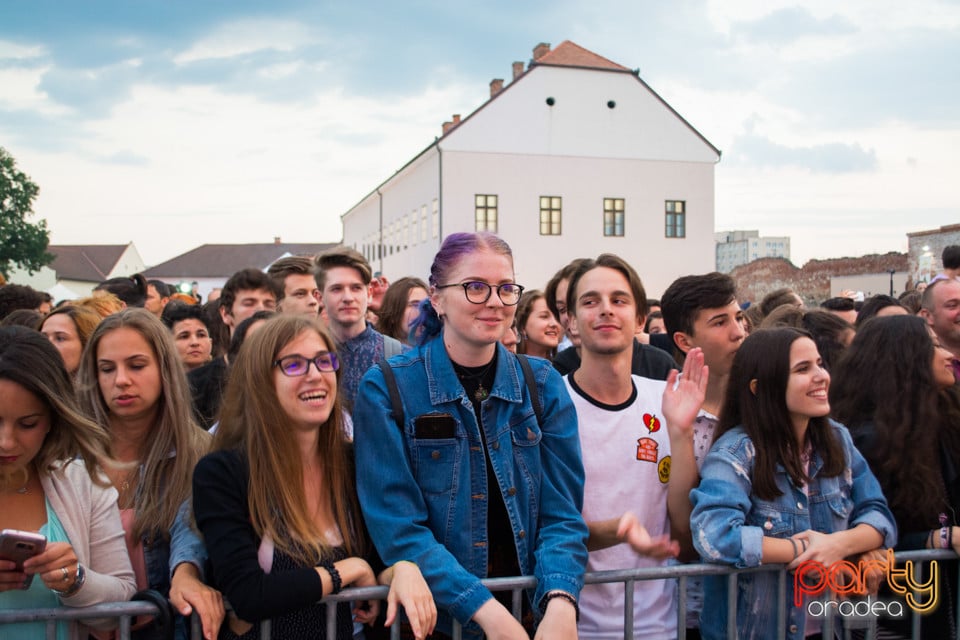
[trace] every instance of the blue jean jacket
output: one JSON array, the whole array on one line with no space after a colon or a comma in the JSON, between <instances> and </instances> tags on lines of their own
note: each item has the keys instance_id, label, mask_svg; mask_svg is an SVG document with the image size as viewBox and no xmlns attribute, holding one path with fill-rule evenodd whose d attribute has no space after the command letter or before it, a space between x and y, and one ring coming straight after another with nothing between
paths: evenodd
<instances>
[{"instance_id":1,"label":"blue jean jacket","mask_svg":"<svg viewBox=\"0 0 960 640\"><path fill-rule=\"evenodd\" d=\"M198 533L190 525L190 499L182 503L173 524L169 531L169 540L159 535L144 537L143 542L145 567L147 574L148 588L154 589L168 598L173 574L177 566L185 562L195 565L199 571L201 581L204 577L204 571L207 555L205 547ZM185 640L189 637L186 619L178 615L176 623L176 640Z\"/></svg>"},{"instance_id":2,"label":"blue jean jacket","mask_svg":"<svg viewBox=\"0 0 960 640\"><path fill-rule=\"evenodd\" d=\"M390 359L404 405L404 425L398 426L392 418L390 401L379 365L371 368L362 379L353 415L359 500L373 541L387 566L401 560L415 561L425 576L441 613L438 628L449 633L451 615L465 625L465 634L476 635L480 627L468 621L492 595L480 582L487 570L487 480L483 438L496 476L488 485L493 491L498 485L508 511L521 572L538 577L534 606L549 590L561 590L579 596L587 557L585 543L588 532L581 515L584 479L575 409L559 376L547 361L530 357L543 407L543 428L539 428L517 359L499 344L495 378L489 397L482 403L482 430L439 336L421 347ZM414 419L426 413L447 413L456 421L454 437L440 439L416 438Z\"/></svg>"},{"instance_id":3,"label":"blue jean jacket","mask_svg":"<svg viewBox=\"0 0 960 640\"><path fill-rule=\"evenodd\" d=\"M778 464L774 482L783 495L769 501L760 499L751 491L755 449L752 441L740 426L724 434L713 445L701 469L701 482L691 493L693 543L704 562L729 564L741 568L761 565L762 541L764 536L783 538L810 529L825 533L839 532L865 522L882 534L886 548L896 544L896 526L878 482L854 445L846 428L832 421L831 426L842 444L847 469L837 477L820 477L823 459L814 451L809 467L807 494L793 485L784 468ZM742 575L738 582L737 628L740 639L777 637L777 571ZM726 638L727 612L727 576L704 577L704 605L700 620L702 637L709 639ZM804 637L806 608L793 606L793 581L787 577L787 639L800 640Z\"/></svg>"}]
</instances>

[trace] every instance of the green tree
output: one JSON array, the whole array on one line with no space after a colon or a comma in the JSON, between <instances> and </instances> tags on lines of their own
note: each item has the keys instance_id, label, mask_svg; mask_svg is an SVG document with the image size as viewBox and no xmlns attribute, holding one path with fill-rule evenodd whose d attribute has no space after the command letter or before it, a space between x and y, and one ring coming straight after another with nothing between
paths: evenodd
<instances>
[{"instance_id":1,"label":"green tree","mask_svg":"<svg viewBox=\"0 0 960 640\"><path fill-rule=\"evenodd\" d=\"M49 242L49 233L45 220L41 219L35 224L28 222L27 218L33 214L32 206L40 188L25 174L17 168L16 161L4 148L0 146L0 272L7 276L14 265L28 270L31 274L52 261L54 256L46 252Z\"/></svg>"}]
</instances>

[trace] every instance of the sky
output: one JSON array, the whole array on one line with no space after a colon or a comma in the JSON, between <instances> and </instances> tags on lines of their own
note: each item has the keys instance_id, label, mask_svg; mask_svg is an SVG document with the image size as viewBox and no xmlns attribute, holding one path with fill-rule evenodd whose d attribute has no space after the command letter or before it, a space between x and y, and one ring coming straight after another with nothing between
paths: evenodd
<instances>
[{"instance_id":1,"label":"sky","mask_svg":"<svg viewBox=\"0 0 960 640\"><path fill-rule=\"evenodd\" d=\"M491 78L510 78L512 61L530 61L534 45L569 40L634 70L723 154L716 168L716 230L756 229L764 236L791 236L793 261L907 250L906 234L960 221L960 0L808 0L802 3L778 0L488 1L207 0L67 1L0 2L0 143L40 187L33 220L46 218L54 244L135 244L149 266L205 243L290 242L335 242L341 239L340 215L432 142L453 113L469 115L488 98Z\"/></svg>"}]
</instances>

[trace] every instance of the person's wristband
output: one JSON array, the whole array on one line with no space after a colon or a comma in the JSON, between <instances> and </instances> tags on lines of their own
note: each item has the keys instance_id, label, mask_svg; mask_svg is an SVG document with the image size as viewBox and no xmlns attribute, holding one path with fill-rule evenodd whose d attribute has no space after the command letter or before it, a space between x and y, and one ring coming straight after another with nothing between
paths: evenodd
<instances>
[{"instance_id":1,"label":"person's wristband","mask_svg":"<svg viewBox=\"0 0 960 640\"><path fill-rule=\"evenodd\" d=\"M542 598L540 608L541 614L545 614L549 601L555 598L560 598L570 603L574 607L576 620L579 621L580 616L580 612L577 600L573 595L563 591L553 591L548 593Z\"/></svg>"},{"instance_id":2,"label":"person's wristband","mask_svg":"<svg viewBox=\"0 0 960 640\"><path fill-rule=\"evenodd\" d=\"M950 549L949 534L949 530L946 526L940 529L939 538L940 536L940 548L945 549Z\"/></svg>"},{"instance_id":3,"label":"person's wristband","mask_svg":"<svg viewBox=\"0 0 960 640\"><path fill-rule=\"evenodd\" d=\"M342 578L332 562L328 561L323 561L318 565L327 571L331 577L332 587L331 595L335 595L341 592L342 586Z\"/></svg>"},{"instance_id":4,"label":"person's wristband","mask_svg":"<svg viewBox=\"0 0 960 640\"><path fill-rule=\"evenodd\" d=\"M67 589L62 591L55 589L51 589L56 595L62 598L70 597L76 594L84 584L85 580L85 568L78 562L75 579L72 585Z\"/></svg>"},{"instance_id":5,"label":"person's wristband","mask_svg":"<svg viewBox=\"0 0 960 640\"><path fill-rule=\"evenodd\" d=\"M793 550L793 558L794 560L798 557L799 553L796 541L792 538L787 538L787 540L791 543Z\"/></svg>"}]
</instances>

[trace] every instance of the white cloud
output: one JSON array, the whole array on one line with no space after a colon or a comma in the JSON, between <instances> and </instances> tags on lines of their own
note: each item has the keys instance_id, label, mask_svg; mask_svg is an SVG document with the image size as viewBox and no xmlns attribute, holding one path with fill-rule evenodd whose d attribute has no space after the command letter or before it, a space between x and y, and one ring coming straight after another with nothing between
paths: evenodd
<instances>
[{"instance_id":1,"label":"white cloud","mask_svg":"<svg viewBox=\"0 0 960 640\"><path fill-rule=\"evenodd\" d=\"M0 40L0 60L26 60L40 58L46 55L46 48L40 45L24 45L4 40Z\"/></svg>"},{"instance_id":2,"label":"white cloud","mask_svg":"<svg viewBox=\"0 0 960 640\"><path fill-rule=\"evenodd\" d=\"M232 22L221 26L195 43L188 49L177 55L173 59L175 63L181 65L204 60L229 58L262 51L272 51L289 52L306 45L316 44L323 41L318 33L304 25L293 21L248 19Z\"/></svg>"},{"instance_id":3,"label":"white cloud","mask_svg":"<svg viewBox=\"0 0 960 640\"><path fill-rule=\"evenodd\" d=\"M40 87L44 74L49 71L50 67L37 67L33 68L0 68L0 109L31 111L45 115L63 115L71 112L68 108L54 102L50 98Z\"/></svg>"},{"instance_id":4,"label":"white cloud","mask_svg":"<svg viewBox=\"0 0 960 640\"><path fill-rule=\"evenodd\" d=\"M35 162L45 170L34 175L42 191L35 210L49 221L56 242L135 242L147 262L159 262L204 242L259 242L280 236L289 241L337 241L341 235L340 215L434 139L450 105L469 104L474 87L454 85L387 102L377 99L358 98L341 89L330 89L308 103L269 104L248 96L229 95L209 87L169 89L141 84L109 117L86 126L83 147L67 155L44 155Z\"/></svg>"}]
</instances>

